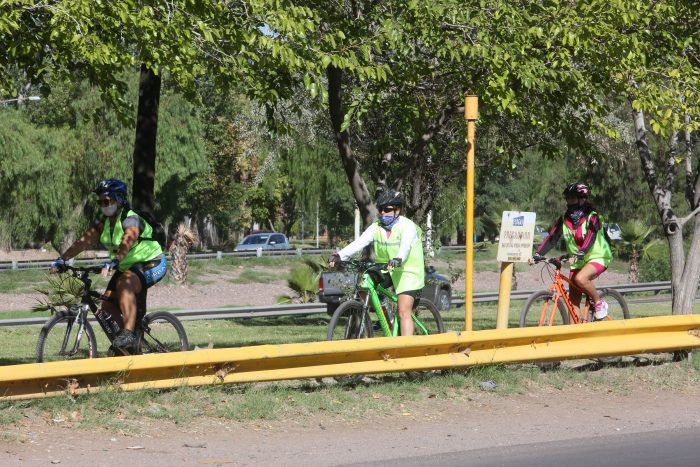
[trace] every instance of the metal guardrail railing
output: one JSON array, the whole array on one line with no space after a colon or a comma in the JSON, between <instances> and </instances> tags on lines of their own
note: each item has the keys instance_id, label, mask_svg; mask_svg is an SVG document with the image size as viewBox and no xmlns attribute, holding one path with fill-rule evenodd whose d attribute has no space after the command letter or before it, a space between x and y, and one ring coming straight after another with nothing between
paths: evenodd
<instances>
[{"instance_id":1,"label":"metal guardrail railing","mask_svg":"<svg viewBox=\"0 0 700 467\"><path fill-rule=\"evenodd\" d=\"M384 337L376 338L200 350L185 352L14 365L0 368L0 400L22 399L95 393L106 389L115 388L121 391L312 378L357 374L368 374L458 368L482 365L575 359L694 349L700 347L700 315L642 318L570 325L488 330L472 332L455 332L426 336Z\"/></svg>"},{"instance_id":2,"label":"metal guardrail railing","mask_svg":"<svg viewBox=\"0 0 700 467\"><path fill-rule=\"evenodd\" d=\"M225 257L229 257L248 258L276 256L282 257L287 256L298 256L320 254L330 254L336 251L333 249L296 248L287 250L265 250L261 249L251 251L229 252L220 251L204 253L192 253L187 255L188 260L221 259ZM12 261L0 261L0 271L5 270L30 269L48 268L53 260L14 260ZM89 265L98 264L106 259L106 256L95 256L97 257L75 259L71 260L70 264L83 265ZM451 251L463 251L465 246L447 246L439 248Z\"/></svg>"},{"instance_id":3,"label":"metal guardrail railing","mask_svg":"<svg viewBox=\"0 0 700 467\"><path fill-rule=\"evenodd\" d=\"M236 307L168 310L182 320L206 320L244 318L273 317L318 314L327 313L327 306L323 303L308 303L304 304L296 304ZM639 292L659 292L670 291L670 282L655 282L651 283L605 286L605 288L612 288L624 294ZM45 317L37 317L35 318L17 318L0 320L0 326L42 325L49 318ZM474 303L483 303L496 302L498 298L498 292L479 292L474 294L473 299ZM629 304L662 302L671 300L670 296L664 297L646 297L627 300ZM513 291L510 300L525 300L532 294L542 289L533 290ZM451 304L454 308L465 304L464 297L453 297ZM90 315L89 319L94 323L94 317ZM700 296L695 298L700 300Z\"/></svg>"}]
</instances>

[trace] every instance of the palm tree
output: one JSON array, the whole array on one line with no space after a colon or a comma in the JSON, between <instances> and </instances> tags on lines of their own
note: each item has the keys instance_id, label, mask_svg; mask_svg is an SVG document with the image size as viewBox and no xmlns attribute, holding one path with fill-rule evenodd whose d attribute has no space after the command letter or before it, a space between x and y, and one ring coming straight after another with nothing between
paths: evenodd
<instances>
[{"instance_id":1,"label":"palm tree","mask_svg":"<svg viewBox=\"0 0 700 467\"><path fill-rule=\"evenodd\" d=\"M186 225L181 223L178 226L175 238L169 249L172 260L171 275L177 284L184 285L187 279L188 269L187 254L189 250L196 242L196 236Z\"/></svg>"},{"instance_id":2,"label":"palm tree","mask_svg":"<svg viewBox=\"0 0 700 467\"><path fill-rule=\"evenodd\" d=\"M639 279L639 263L640 259L648 257L648 252L659 240L649 238L656 227L647 227L643 222L636 220L632 220L622 225L621 239L613 244L618 254L622 253L629 257L629 268L628 279L630 283L637 283Z\"/></svg>"},{"instance_id":3,"label":"palm tree","mask_svg":"<svg viewBox=\"0 0 700 467\"><path fill-rule=\"evenodd\" d=\"M320 255L319 257L303 258L304 264L293 267L290 273L290 277L287 281L288 286L294 293L294 295L283 295L278 297L278 303L309 303L315 301L319 290L319 277L321 273L328 270L327 262Z\"/></svg>"}]
</instances>

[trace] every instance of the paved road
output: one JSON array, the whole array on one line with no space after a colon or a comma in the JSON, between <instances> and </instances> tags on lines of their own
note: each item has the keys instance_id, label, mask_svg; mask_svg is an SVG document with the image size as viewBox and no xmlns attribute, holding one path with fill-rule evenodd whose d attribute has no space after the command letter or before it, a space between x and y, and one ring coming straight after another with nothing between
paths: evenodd
<instances>
[{"instance_id":1,"label":"paved road","mask_svg":"<svg viewBox=\"0 0 700 467\"><path fill-rule=\"evenodd\" d=\"M459 451L441 454L351 465L416 467L433 466L447 467L452 466L487 467L505 466L572 467L609 466L622 467L696 467L700 465L700 428L614 435L605 437L590 437L571 440Z\"/></svg>"}]
</instances>

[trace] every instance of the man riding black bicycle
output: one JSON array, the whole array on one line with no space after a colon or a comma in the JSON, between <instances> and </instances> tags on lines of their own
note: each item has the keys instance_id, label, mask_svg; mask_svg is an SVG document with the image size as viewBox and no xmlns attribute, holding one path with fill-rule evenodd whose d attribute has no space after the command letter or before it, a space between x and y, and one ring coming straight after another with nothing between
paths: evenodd
<instances>
[{"instance_id":1,"label":"man riding black bicycle","mask_svg":"<svg viewBox=\"0 0 700 467\"><path fill-rule=\"evenodd\" d=\"M102 215L83 233L79 239L51 264L51 272L60 272L67 261L98 242L109 251L109 261L102 266L102 276L106 277L114 273L106 289L102 306L120 325L121 330L112 343L115 348L125 353L132 353L137 344L137 338L134 333L138 311L137 298L147 289L159 282L165 275L167 268L167 260L160 245L152 236L154 227L135 212L127 200L127 186L123 181L116 179L107 179L98 183L94 191L99 197L98 201Z\"/></svg>"},{"instance_id":2,"label":"man riding black bicycle","mask_svg":"<svg viewBox=\"0 0 700 467\"><path fill-rule=\"evenodd\" d=\"M380 194L376 201L379 219L368 227L360 237L330 257L329 262L330 268L362 251L366 246L373 244L376 263L388 263L390 280L398 297L398 311L400 320L401 336L414 335L414 325L411 314L415 300L424 286L424 260L420 228L413 222L400 214L404 203L401 193L393 190L389 190Z\"/></svg>"}]
</instances>

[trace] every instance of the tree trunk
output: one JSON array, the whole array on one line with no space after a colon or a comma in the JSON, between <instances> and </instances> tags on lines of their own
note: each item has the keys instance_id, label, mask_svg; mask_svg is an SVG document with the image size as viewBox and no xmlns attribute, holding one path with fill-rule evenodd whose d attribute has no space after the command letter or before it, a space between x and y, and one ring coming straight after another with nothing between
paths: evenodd
<instances>
[{"instance_id":1,"label":"tree trunk","mask_svg":"<svg viewBox=\"0 0 700 467\"><path fill-rule=\"evenodd\" d=\"M154 197L156 150L156 143L159 103L162 78L144 64L141 64L138 107L133 158L133 189L132 203L135 208L141 211L153 214L155 204Z\"/></svg>"},{"instance_id":2,"label":"tree trunk","mask_svg":"<svg viewBox=\"0 0 700 467\"><path fill-rule=\"evenodd\" d=\"M633 284L638 283L639 279L639 254L635 251L633 251L630 256L630 260L628 276L628 281Z\"/></svg>"},{"instance_id":3,"label":"tree trunk","mask_svg":"<svg viewBox=\"0 0 700 467\"><path fill-rule=\"evenodd\" d=\"M643 111L633 109L633 114L636 136L636 142L645 178L661 218L664 232L668 242L670 255L672 292L672 315L692 314L700 273L700 213L697 209L699 193L696 189L693 197L696 211L685 219L679 219L672 210L672 202L671 198L676 164L676 152L677 134L673 135L670 153L665 166L666 170L664 184L659 183L656 172L656 168L646 138L646 131ZM694 223L693 239L686 256L683 243L683 225L689 221ZM696 176L693 186L697 187L700 176L700 171Z\"/></svg>"},{"instance_id":4,"label":"tree trunk","mask_svg":"<svg viewBox=\"0 0 700 467\"><path fill-rule=\"evenodd\" d=\"M369 225L375 218L375 210L371 195L359 171L359 165L351 148L349 131L342 128L345 115L342 100L342 87L343 73L341 69L329 65L327 69L329 113L333 132L346 175L357 204L360 210L365 226Z\"/></svg>"}]
</instances>

